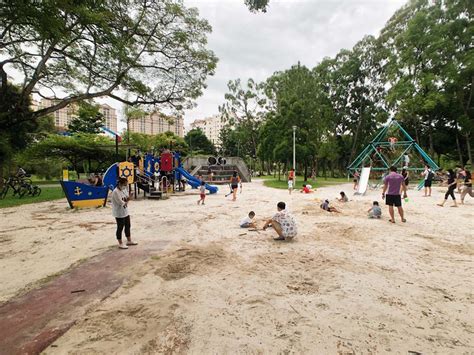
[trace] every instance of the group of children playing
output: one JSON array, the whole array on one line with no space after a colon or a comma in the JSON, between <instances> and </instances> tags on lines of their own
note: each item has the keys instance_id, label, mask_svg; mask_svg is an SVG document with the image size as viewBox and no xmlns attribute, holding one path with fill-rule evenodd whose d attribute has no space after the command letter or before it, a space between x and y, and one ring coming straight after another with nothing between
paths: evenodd
<instances>
[{"instance_id":1,"label":"group of children playing","mask_svg":"<svg viewBox=\"0 0 474 355\"><path fill-rule=\"evenodd\" d=\"M379 219L382 215L382 211L379 205L378 201L374 201L372 207L367 211L369 219L370 218L374 218ZM341 211L335 207L330 205L330 203L328 199L326 199L321 203L320 208L324 210L324 211L336 213L341 213ZM340 191L340 198L337 198L337 201L344 203L348 202L349 200L347 196L344 191Z\"/></svg>"}]
</instances>

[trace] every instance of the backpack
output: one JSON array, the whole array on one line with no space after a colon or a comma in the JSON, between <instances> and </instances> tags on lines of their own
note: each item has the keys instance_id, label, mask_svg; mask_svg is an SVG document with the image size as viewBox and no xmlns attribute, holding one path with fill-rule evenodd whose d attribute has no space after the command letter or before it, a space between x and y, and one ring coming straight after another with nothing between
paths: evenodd
<instances>
[{"instance_id":1,"label":"backpack","mask_svg":"<svg viewBox=\"0 0 474 355\"><path fill-rule=\"evenodd\" d=\"M427 180L432 180L434 178L434 174L433 171L430 170L428 173Z\"/></svg>"}]
</instances>

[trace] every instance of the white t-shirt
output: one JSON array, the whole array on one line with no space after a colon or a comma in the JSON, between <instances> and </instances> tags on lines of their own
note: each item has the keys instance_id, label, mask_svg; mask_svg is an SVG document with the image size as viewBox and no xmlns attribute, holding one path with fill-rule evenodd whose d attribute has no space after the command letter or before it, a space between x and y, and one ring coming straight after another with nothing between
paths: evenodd
<instances>
[{"instance_id":1,"label":"white t-shirt","mask_svg":"<svg viewBox=\"0 0 474 355\"><path fill-rule=\"evenodd\" d=\"M425 181L429 179L428 178L430 174L431 172L432 174L432 170L431 169L427 169L423 172L424 178Z\"/></svg>"},{"instance_id":2,"label":"white t-shirt","mask_svg":"<svg viewBox=\"0 0 474 355\"><path fill-rule=\"evenodd\" d=\"M249 224L253 222L253 220L249 217L248 216L246 217L245 218L241 220L240 225L241 227Z\"/></svg>"},{"instance_id":3,"label":"white t-shirt","mask_svg":"<svg viewBox=\"0 0 474 355\"><path fill-rule=\"evenodd\" d=\"M113 190L111 199L112 207L112 213L113 217L118 218L123 218L128 216L129 214L128 209L126 206L125 208L126 204L125 200L129 197L128 191L128 187L122 190L117 187Z\"/></svg>"},{"instance_id":4,"label":"white t-shirt","mask_svg":"<svg viewBox=\"0 0 474 355\"><path fill-rule=\"evenodd\" d=\"M288 211L289 210L284 210L277 212L271 219L279 223L282 229L282 233L285 238L291 238L296 236L297 234L297 229L296 222L294 218Z\"/></svg>"}]
</instances>

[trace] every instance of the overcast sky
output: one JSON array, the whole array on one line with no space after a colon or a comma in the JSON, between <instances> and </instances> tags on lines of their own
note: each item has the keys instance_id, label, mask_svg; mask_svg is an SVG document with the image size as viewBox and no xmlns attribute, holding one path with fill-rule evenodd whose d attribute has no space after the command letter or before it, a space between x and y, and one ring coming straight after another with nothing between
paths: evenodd
<instances>
[{"instance_id":1,"label":"overcast sky","mask_svg":"<svg viewBox=\"0 0 474 355\"><path fill-rule=\"evenodd\" d=\"M202 118L218 113L218 106L223 103L229 80L239 78L245 80L250 77L258 81L264 80L276 71L286 69L299 61L303 64L311 68L325 57L333 57L343 48L349 49L366 34L377 35L391 15L407 1L405 0L270 0L268 12L255 14L248 11L243 0L184 0L185 6L198 8L201 16L209 21L214 31L209 35L209 47L219 59L215 75L207 80L208 87L197 101L197 108L185 112L185 126L197 118Z\"/></svg>"},{"instance_id":2,"label":"overcast sky","mask_svg":"<svg viewBox=\"0 0 474 355\"><path fill-rule=\"evenodd\" d=\"M267 13L251 13L244 4L244 0L184 0L185 6L198 8L200 16L208 20L214 30L209 36L209 47L219 59L215 75L209 78L207 82L208 87L197 101L197 108L185 112L185 127L196 119L207 117L218 113L218 106L224 102L224 95L227 91L227 81L240 78L244 81L250 77L258 81L264 80L276 71L286 69L299 61L303 64L311 68L325 57L333 57L343 48L349 49L366 34L377 35L391 15L407 1L405 0L271 0ZM121 104L113 100L103 100L116 107L121 115ZM124 127L119 124L119 129Z\"/></svg>"}]
</instances>

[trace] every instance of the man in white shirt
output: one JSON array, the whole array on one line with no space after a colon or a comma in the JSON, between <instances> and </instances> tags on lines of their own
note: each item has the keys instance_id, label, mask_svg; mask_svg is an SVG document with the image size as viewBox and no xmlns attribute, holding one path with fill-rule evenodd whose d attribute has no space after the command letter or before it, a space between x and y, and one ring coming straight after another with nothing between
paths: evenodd
<instances>
[{"instance_id":1,"label":"man in white shirt","mask_svg":"<svg viewBox=\"0 0 474 355\"><path fill-rule=\"evenodd\" d=\"M271 226L277 232L278 236L277 238L274 238L274 240L292 240L297 234L297 229L296 222L294 218L286 209L286 204L283 202L279 202L277 205L278 212L270 219L266 223L262 229L265 230Z\"/></svg>"}]
</instances>

